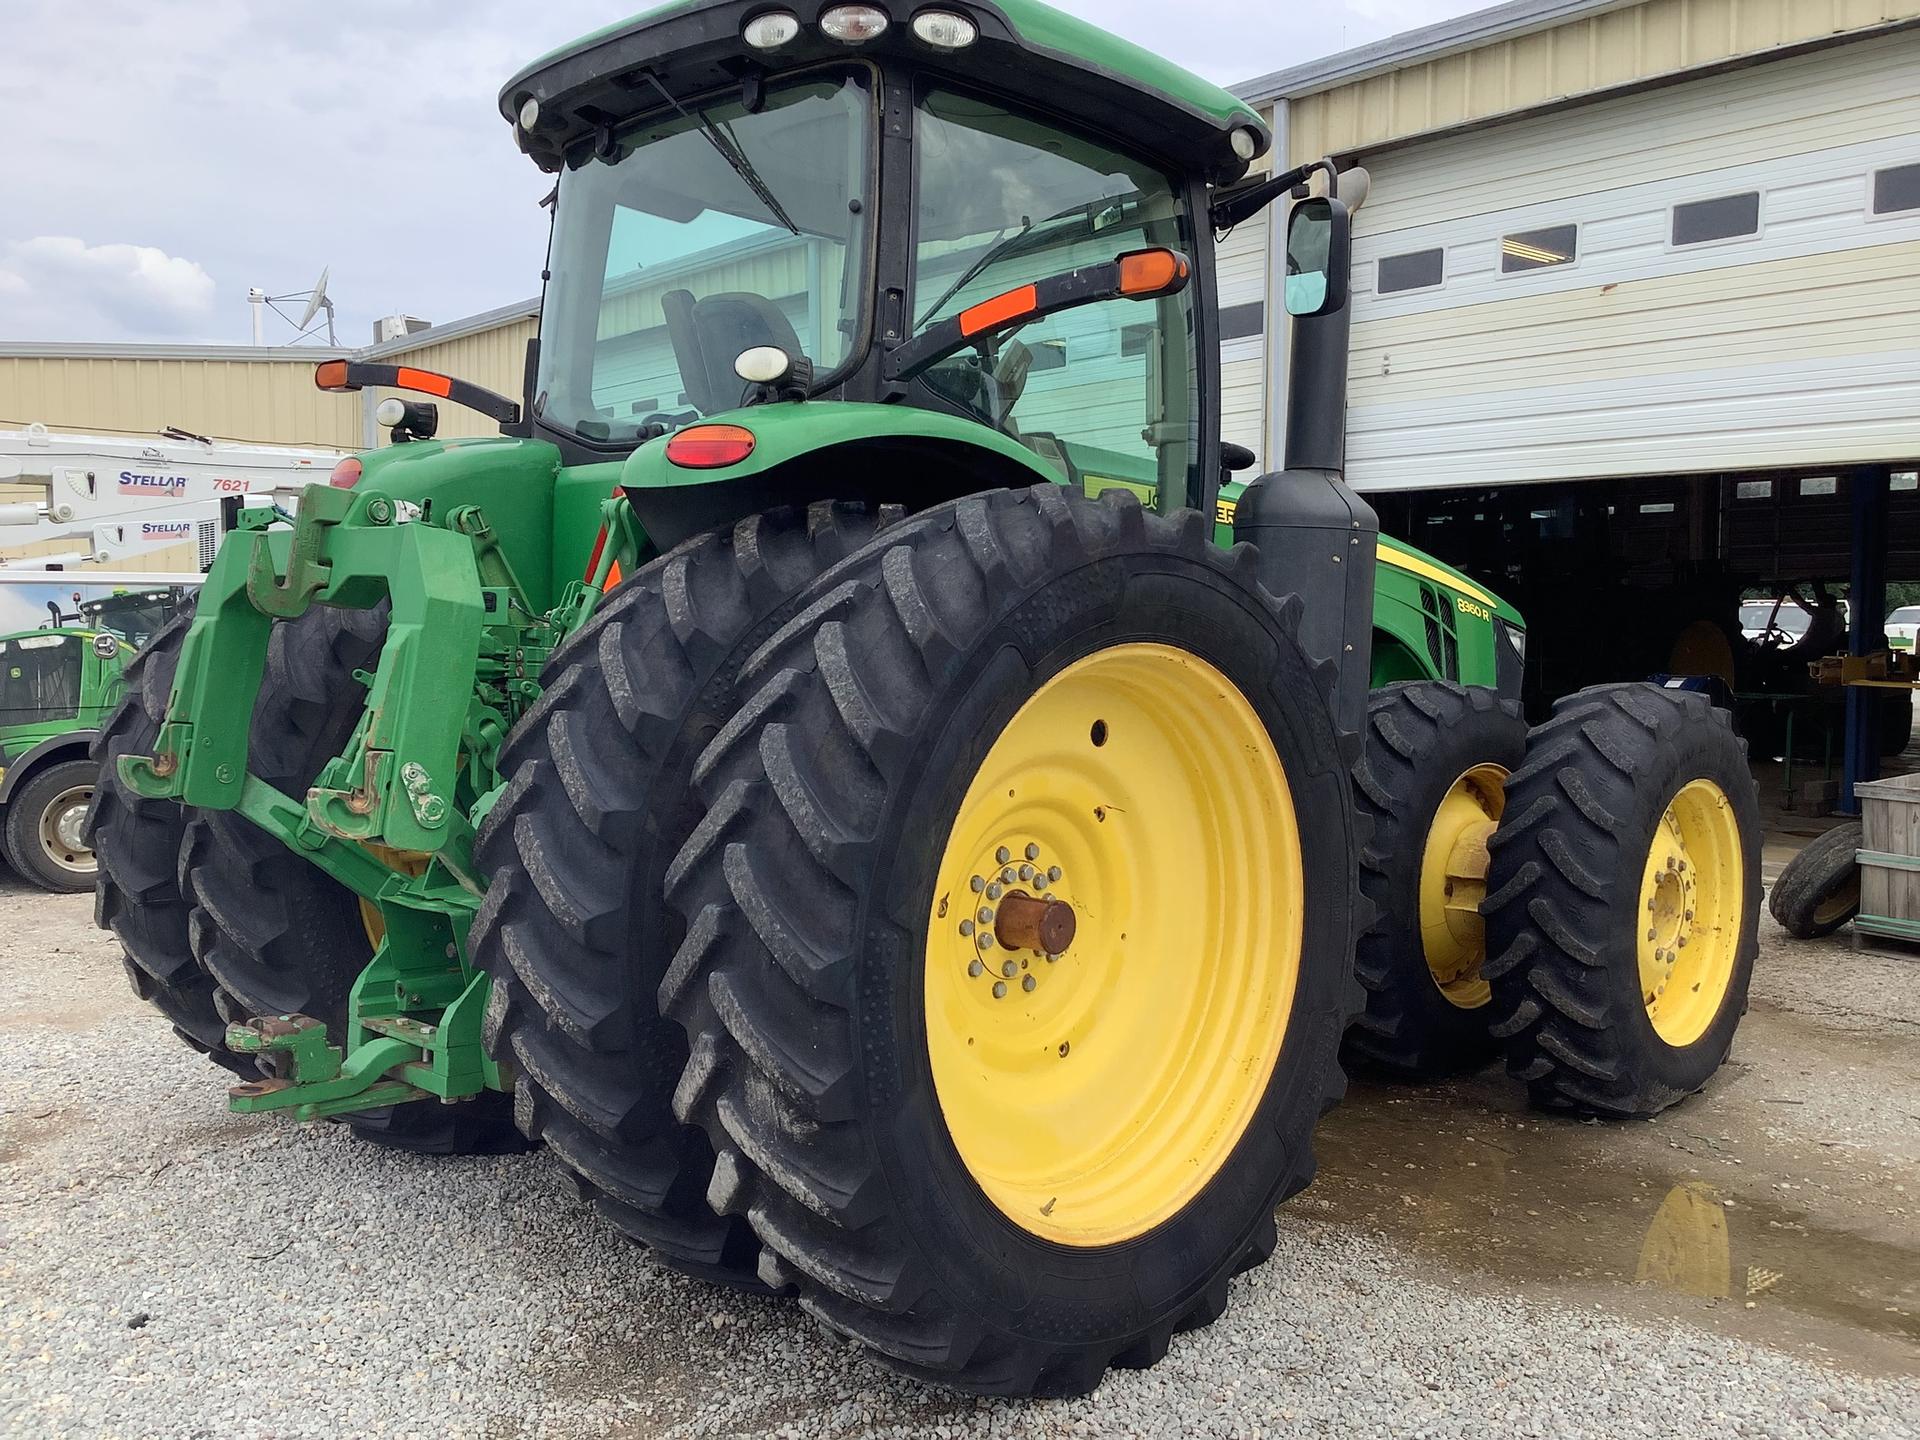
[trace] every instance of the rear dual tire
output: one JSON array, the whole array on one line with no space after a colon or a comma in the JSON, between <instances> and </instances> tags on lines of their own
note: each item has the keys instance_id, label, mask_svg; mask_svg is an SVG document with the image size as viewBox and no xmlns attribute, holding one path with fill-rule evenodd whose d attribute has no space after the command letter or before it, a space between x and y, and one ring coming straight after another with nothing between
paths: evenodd
<instances>
[{"instance_id":1,"label":"rear dual tire","mask_svg":"<svg viewBox=\"0 0 1920 1440\"><path fill-rule=\"evenodd\" d=\"M1333 726L1330 671L1301 652L1298 600L1275 601L1253 582L1251 550L1219 553L1196 514L1162 519L1116 493L1097 503L1045 486L969 499L921 515L821 580L807 608L751 663L756 689L700 762L708 815L675 863L668 890L688 934L661 989L661 1005L685 1027L692 1052L675 1104L715 1145L711 1204L748 1222L765 1248L760 1275L770 1287L795 1287L810 1313L917 1377L983 1394L1085 1394L1114 1365L1152 1365L1177 1334L1222 1314L1230 1278L1271 1254L1275 1205L1310 1182L1312 1128L1343 1090L1336 1046L1358 999L1350 968L1357 826L1347 779L1358 745ZM984 987L942 1009L936 997L1001 982L970 972L958 907L981 897L942 882L961 834L991 846L993 789L973 790L1046 693L1099 665L1174 666L1173 714L1243 709L1253 725L1244 748L1209 756L1178 745L1104 776L1116 793L1089 810L1069 777L1050 801L1046 773L1078 776L1105 714L1060 728L1058 767L1034 750L1032 812L1013 796L1006 824L1047 826L1068 859L1064 887L1093 886L1084 924L1100 943L1071 947L1057 966L1029 952L1002 999ZM1098 971L1127 992L1161 985L1166 1016L1204 1014L1213 954L1248 966L1278 1053L1246 1056L1234 1089L1181 1088L1205 1070L1147 1048L1131 1089L1182 1114L1198 1094L1208 1101L1159 1168L1118 1142L1085 1158L1134 1177L1115 1210L1058 1162L1080 1155L1077 1138L1046 1126L1046 1069L1008 1088L1000 1127L981 1112L967 1057L996 1045L987 1024L1034 1025L1071 970ZM1266 835L1235 795L1262 795L1277 775L1290 807L1323 827L1310 844L1248 845L1239 860L1272 868L1228 900L1233 846L1201 847L1175 862L1190 911L1166 916L1147 876L1127 911L1123 830L1145 854L1159 829L1177 836L1197 795ZM1096 1064L1117 1040L1066 992L1064 1048L1033 1046L1038 1066ZM1185 917L1195 938L1147 957L1124 950L1129 912L1142 928ZM1286 985L1271 985L1276 952L1250 934L1280 935L1295 958ZM1271 931L1220 931L1246 915L1272 920ZM1298 910L1268 914L1291 884ZM1105 852L1083 839L1104 829L1117 838ZM1061 1207L1037 1198L1058 1177ZM1124 679L1116 697L1153 688ZM962 1038L951 1017L984 1027Z\"/></svg>"}]
</instances>

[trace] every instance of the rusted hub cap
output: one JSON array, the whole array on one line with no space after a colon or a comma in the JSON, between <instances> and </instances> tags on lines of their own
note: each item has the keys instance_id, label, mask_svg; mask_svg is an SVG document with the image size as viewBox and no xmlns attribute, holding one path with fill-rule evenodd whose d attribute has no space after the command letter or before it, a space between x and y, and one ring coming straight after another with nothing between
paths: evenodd
<instances>
[{"instance_id":1,"label":"rusted hub cap","mask_svg":"<svg viewBox=\"0 0 1920 1440\"><path fill-rule=\"evenodd\" d=\"M1052 897L1037 899L1021 891L1004 895L996 914L994 934L1000 946L1011 951L1031 950L1056 955L1065 952L1073 942L1077 931L1077 917L1069 904Z\"/></svg>"}]
</instances>

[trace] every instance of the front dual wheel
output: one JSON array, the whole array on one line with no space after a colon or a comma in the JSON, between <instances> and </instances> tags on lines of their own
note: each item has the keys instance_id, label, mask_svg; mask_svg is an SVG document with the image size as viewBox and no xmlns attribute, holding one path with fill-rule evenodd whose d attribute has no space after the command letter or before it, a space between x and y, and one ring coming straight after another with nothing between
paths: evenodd
<instances>
[{"instance_id":1,"label":"front dual wheel","mask_svg":"<svg viewBox=\"0 0 1920 1440\"><path fill-rule=\"evenodd\" d=\"M975 498L919 516L825 577L808 608L752 664L745 707L704 756L698 780L709 811L668 877L688 932L660 995L691 1040L676 1107L714 1142L713 1205L752 1224L768 1284L795 1287L811 1313L917 1375L982 1393L1083 1393L1113 1365L1152 1364L1176 1334L1221 1314L1230 1276L1265 1259L1274 1242L1273 1206L1311 1179L1310 1131L1342 1085L1334 1052L1353 1001L1354 816L1326 673L1300 651L1296 602L1274 603L1198 524L1047 488Z\"/></svg>"}]
</instances>

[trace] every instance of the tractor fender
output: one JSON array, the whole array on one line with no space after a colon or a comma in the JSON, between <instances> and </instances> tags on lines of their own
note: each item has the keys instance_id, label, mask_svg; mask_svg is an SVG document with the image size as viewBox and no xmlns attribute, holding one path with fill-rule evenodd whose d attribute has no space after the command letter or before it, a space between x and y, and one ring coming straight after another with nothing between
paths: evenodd
<instances>
[{"instance_id":1,"label":"tractor fender","mask_svg":"<svg viewBox=\"0 0 1920 1440\"><path fill-rule=\"evenodd\" d=\"M754 435L753 453L735 465L708 469L685 468L668 459L669 436L650 441L626 460L619 483L644 531L661 551L746 514L823 499L901 503L913 511L983 490L1065 482L1068 477L1018 441L973 420L902 406L848 402L812 403L764 404L706 418L699 424L740 426Z\"/></svg>"},{"instance_id":2,"label":"tractor fender","mask_svg":"<svg viewBox=\"0 0 1920 1440\"><path fill-rule=\"evenodd\" d=\"M7 803L13 791L46 764L58 759L85 758L97 733L89 729L68 731L43 741L7 763L0 777L0 805Z\"/></svg>"}]
</instances>

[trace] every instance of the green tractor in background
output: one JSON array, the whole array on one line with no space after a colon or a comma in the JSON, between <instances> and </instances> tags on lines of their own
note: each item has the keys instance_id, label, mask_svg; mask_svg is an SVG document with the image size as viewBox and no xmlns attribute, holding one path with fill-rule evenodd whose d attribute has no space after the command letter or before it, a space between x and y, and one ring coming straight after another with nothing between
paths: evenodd
<instances>
[{"instance_id":1,"label":"green tractor in background","mask_svg":"<svg viewBox=\"0 0 1920 1440\"><path fill-rule=\"evenodd\" d=\"M95 887L97 862L85 836L85 822L98 771L88 752L103 720L123 699L122 675L136 647L147 642L178 606L178 591L169 588L78 602L71 613L50 601L51 619L39 629L0 636L0 851L16 874L41 888L58 892L85 892Z\"/></svg>"},{"instance_id":2,"label":"green tractor in background","mask_svg":"<svg viewBox=\"0 0 1920 1440\"><path fill-rule=\"evenodd\" d=\"M1754 789L1732 730L1697 697L1631 685L1576 696L1530 738L1518 715L1521 617L1465 577L1379 535L1372 510L1342 483L1350 214L1331 163L1249 179L1272 140L1257 115L1225 92L1034 0L922 5L686 0L593 35L516 75L501 96L521 149L559 178L543 326L520 403L429 372L328 361L324 388L396 387L494 416L500 438L438 442L431 400L383 401L396 441L308 492L295 522L249 510L218 556L194 619L149 649L100 745L101 919L124 940L138 986L190 1041L239 1074L232 1108L344 1119L379 1142L444 1152L543 1143L608 1219L680 1271L783 1294L909 1373L979 1393L1081 1393L1223 1312L1230 1278L1272 1252L1275 1205L1309 1183L1313 1126L1344 1089L1339 1053L1419 1076L1505 1055L1541 1103L1609 1115L1649 1114L1706 1083L1743 1012L1759 896ZM1286 295L1296 356L1285 473L1233 483L1252 457L1221 442L1214 236L1320 179L1292 210Z\"/></svg>"}]
</instances>

